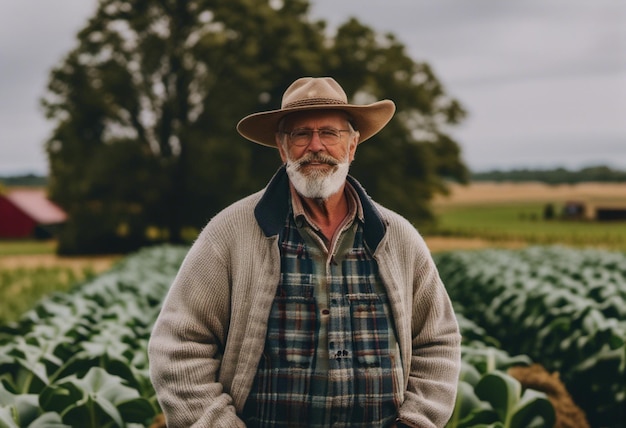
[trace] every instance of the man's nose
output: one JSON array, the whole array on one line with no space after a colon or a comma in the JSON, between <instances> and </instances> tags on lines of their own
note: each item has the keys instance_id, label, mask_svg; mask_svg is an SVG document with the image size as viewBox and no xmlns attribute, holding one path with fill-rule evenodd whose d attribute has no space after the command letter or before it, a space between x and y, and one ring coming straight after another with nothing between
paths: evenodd
<instances>
[{"instance_id":1,"label":"man's nose","mask_svg":"<svg viewBox=\"0 0 626 428\"><path fill-rule=\"evenodd\" d=\"M311 140L307 148L310 151L317 152L321 151L325 149L325 147L320 138L319 132L313 132L311 138Z\"/></svg>"}]
</instances>

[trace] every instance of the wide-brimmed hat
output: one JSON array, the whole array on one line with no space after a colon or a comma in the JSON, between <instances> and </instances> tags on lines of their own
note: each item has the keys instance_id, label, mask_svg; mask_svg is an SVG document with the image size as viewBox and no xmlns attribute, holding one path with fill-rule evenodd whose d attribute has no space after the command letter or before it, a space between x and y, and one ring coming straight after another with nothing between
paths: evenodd
<instances>
[{"instance_id":1,"label":"wide-brimmed hat","mask_svg":"<svg viewBox=\"0 0 626 428\"><path fill-rule=\"evenodd\" d=\"M377 133L389 122L395 111L395 104L390 100L383 100L366 105L358 105L348 104L346 93L342 88L333 78L327 77L316 78L310 77L305 77L297 80L289 86L283 95L280 109L252 114L245 117L237 124L237 130L244 137L254 142L271 147L276 147L275 137L280 120L287 115L295 112L311 110L338 110L346 112L352 125L360 133L359 144Z\"/></svg>"}]
</instances>

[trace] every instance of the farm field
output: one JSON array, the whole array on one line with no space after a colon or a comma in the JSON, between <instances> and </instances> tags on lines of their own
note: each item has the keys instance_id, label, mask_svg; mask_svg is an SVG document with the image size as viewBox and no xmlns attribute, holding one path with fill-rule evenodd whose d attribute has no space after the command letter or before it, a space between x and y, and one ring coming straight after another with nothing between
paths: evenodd
<instances>
[{"instance_id":1,"label":"farm field","mask_svg":"<svg viewBox=\"0 0 626 428\"><path fill-rule=\"evenodd\" d=\"M549 202L562 203L569 200L596 201L617 201L626 199L626 183L583 183L571 185L564 184L558 185L553 185L537 182L474 182L469 185L465 186L454 183L450 185L451 192L449 196L439 196L434 203L444 206L465 205L491 203L520 202Z\"/></svg>"},{"instance_id":2,"label":"farm field","mask_svg":"<svg viewBox=\"0 0 626 428\"><path fill-rule=\"evenodd\" d=\"M121 256L75 257L60 257L55 254L56 244L52 241L0 241L0 297L0 324L15 320L20 315L30 308L39 300L50 293L67 291L76 284L91 278L98 274L108 270Z\"/></svg>"},{"instance_id":3,"label":"farm field","mask_svg":"<svg viewBox=\"0 0 626 428\"><path fill-rule=\"evenodd\" d=\"M446 237L479 239L489 244L502 247L519 246L523 244L561 244L579 247L592 247L626 251L626 221L597 221L589 219L565 219L560 216L567 201L581 202L590 207L601 206L626 206L626 184L606 183L585 183L574 185L548 185L540 183L502 183L476 182L468 186L452 185L450 196L438 197L434 202L434 208L438 218L437 228L426 238ZM549 219L544 218L544 212L548 204L552 205L555 218Z\"/></svg>"},{"instance_id":4,"label":"farm field","mask_svg":"<svg viewBox=\"0 0 626 428\"><path fill-rule=\"evenodd\" d=\"M461 374L455 409L447 428L482 426L519 428L563 426L621 428L626 392L623 381L626 369L626 255L620 252L570 249L563 247L527 247L513 250L450 251L439 254L436 259L456 309L463 338ZM122 259L110 269L62 293L56 293L42 300L14 323L0 327L0 425L32 427L69 425L73 427L148 426L160 412L148 376L146 348L152 324L187 248L166 246L146 249ZM550 387L561 378L566 388L556 396ZM562 425L564 418L573 418L574 424ZM572 413L572 396L574 401L578 413ZM537 373L542 375L541 382L536 382Z\"/></svg>"}]
</instances>

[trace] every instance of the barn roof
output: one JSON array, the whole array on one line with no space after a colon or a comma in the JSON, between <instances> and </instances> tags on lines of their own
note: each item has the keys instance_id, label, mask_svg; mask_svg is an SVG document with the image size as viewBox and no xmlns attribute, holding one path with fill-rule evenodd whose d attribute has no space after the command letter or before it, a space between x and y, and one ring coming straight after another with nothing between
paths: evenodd
<instances>
[{"instance_id":1,"label":"barn roof","mask_svg":"<svg viewBox=\"0 0 626 428\"><path fill-rule=\"evenodd\" d=\"M5 197L13 204L39 224L52 224L61 223L67 220L67 214L59 207L49 200L43 190L29 189L11 190Z\"/></svg>"}]
</instances>

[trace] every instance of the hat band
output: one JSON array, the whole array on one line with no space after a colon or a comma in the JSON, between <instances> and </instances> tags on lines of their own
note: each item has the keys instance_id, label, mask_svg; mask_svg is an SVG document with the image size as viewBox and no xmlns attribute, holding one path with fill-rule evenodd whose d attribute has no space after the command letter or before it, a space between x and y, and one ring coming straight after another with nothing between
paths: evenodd
<instances>
[{"instance_id":1,"label":"hat band","mask_svg":"<svg viewBox=\"0 0 626 428\"><path fill-rule=\"evenodd\" d=\"M292 102L283 106L282 109L294 108L299 107L305 106L324 105L348 105L345 101L341 100L324 98L313 98L311 99L306 99Z\"/></svg>"}]
</instances>

